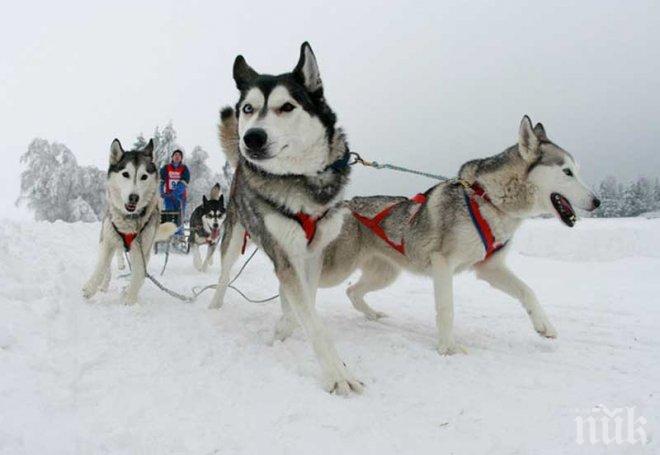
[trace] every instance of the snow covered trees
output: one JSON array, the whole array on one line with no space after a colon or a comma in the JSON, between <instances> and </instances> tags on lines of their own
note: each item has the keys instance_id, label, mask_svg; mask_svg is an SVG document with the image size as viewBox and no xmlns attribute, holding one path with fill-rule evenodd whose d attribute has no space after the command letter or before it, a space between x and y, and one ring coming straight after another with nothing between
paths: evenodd
<instances>
[{"instance_id":1,"label":"snow covered trees","mask_svg":"<svg viewBox=\"0 0 660 455\"><path fill-rule=\"evenodd\" d=\"M657 179L653 182L647 178L643 177L626 185L620 184L614 176L608 176L598 186L597 193L601 201L601 206L593 214L594 217L635 217L647 212L660 210L660 181Z\"/></svg>"},{"instance_id":2,"label":"snow covered trees","mask_svg":"<svg viewBox=\"0 0 660 455\"><path fill-rule=\"evenodd\" d=\"M62 220L67 222L84 221L95 221L101 218L104 210L104 193L105 173L92 166L82 167L78 165L75 156L65 145L37 138L31 142L26 153L21 156L20 161L26 165L26 169L21 173L21 191L17 204L24 203L35 212L36 219L49 221Z\"/></svg>"}]
</instances>

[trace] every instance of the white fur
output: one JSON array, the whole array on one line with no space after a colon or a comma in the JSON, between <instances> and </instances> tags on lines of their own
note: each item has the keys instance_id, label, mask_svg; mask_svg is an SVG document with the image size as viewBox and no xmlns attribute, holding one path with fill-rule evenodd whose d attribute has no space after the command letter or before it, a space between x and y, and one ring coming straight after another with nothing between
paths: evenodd
<instances>
[{"instance_id":1,"label":"white fur","mask_svg":"<svg viewBox=\"0 0 660 455\"><path fill-rule=\"evenodd\" d=\"M253 108L253 114L241 113L239 117L239 138L243 138L245 133L251 128L263 128L268 136L268 148L269 158L261 160L252 160L246 152L244 142L240 140L239 145L242 155L247 159L272 174L293 174L314 176L327 165L328 147L325 128L318 118L309 114L296 102L285 87L279 85L270 94L267 100L258 88L251 89L247 94L239 109L243 109L246 104L251 104ZM279 108L287 102L296 107L290 112L281 112ZM263 118L260 113L266 102L267 112Z\"/></svg>"}]
</instances>

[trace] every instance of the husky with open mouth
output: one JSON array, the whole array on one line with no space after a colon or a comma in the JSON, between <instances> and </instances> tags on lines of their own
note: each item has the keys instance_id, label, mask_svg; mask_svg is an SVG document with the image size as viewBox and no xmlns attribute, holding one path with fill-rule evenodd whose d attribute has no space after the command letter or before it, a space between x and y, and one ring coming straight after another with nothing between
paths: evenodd
<instances>
[{"instance_id":1,"label":"husky with open mouth","mask_svg":"<svg viewBox=\"0 0 660 455\"><path fill-rule=\"evenodd\" d=\"M198 271L206 272L213 263L213 255L220 240L220 236L221 228L225 215L224 195L221 194L221 187L217 182L211 190L208 198L204 194L202 203L192 213L190 219L190 230L189 243L193 258L193 265ZM200 254L199 247L203 245L207 246L206 256L203 263Z\"/></svg>"},{"instance_id":2,"label":"husky with open mouth","mask_svg":"<svg viewBox=\"0 0 660 455\"><path fill-rule=\"evenodd\" d=\"M143 150L124 151L119 140L115 139L111 144L106 194L107 210L102 224L98 262L92 275L83 287L84 298L90 298L99 290L106 290L111 277L111 262L116 251L124 251L130 254L131 268L131 279L121 298L127 304L135 303L146 276L146 269L154 241L162 241L168 239L178 228L172 223L161 224L158 191L159 176L153 158L153 143L152 139Z\"/></svg>"},{"instance_id":3,"label":"husky with open mouth","mask_svg":"<svg viewBox=\"0 0 660 455\"><path fill-rule=\"evenodd\" d=\"M580 179L578 167L574 157L549 139L542 124L533 125L526 115L520 124L517 144L494 156L467 162L461 168L457 179L443 182L412 198L387 196L357 197L342 204L353 214L345 219L339 236L325 248L319 287L337 286L359 268L362 272L359 280L347 289L348 296L354 307L371 319L377 319L385 315L370 307L364 300L366 294L386 287L394 281L402 269L429 276L433 280L438 336L437 349L440 354L464 353L464 348L456 343L453 334L453 275L464 270L475 269L477 277L519 300L527 312L534 328L542 337L555 338L557 333L532 290L505 265L506 253L517 230L524 220L539 215L554 215L567 226L573 227L577 219L575 208L592 212L601 203ZM231 154L237 143L231 138L236 126L232 118L224 118L221 129L223 148ZM288 337L298 324L286 310L276 327L275 337L282 340Z\"/></svg>"},{"instance_id":4,"label":"husky with open mouth","mask_svg":"<svg viewBox=\"0 0 660 455\"><path fill-rule=\"evenodd\" d=\"M248 65L242 55L236 58L232 74L241 95L234 109L226 108L221 111L222 123L230 122L232 126L220 133L233 143L225 152L229 161L236 169L229 198L221 247L222 263L218 287L210 307L221 307L229 281L231 268L248 238L262 249L272 261L280 284L281 303L284 313L301 322L321 365L327 390L342 394L361 391L363 385L354 378L340 358L326 329L315 310L315 300L322 264L323 250L339 233L349 210L337 207L349 176L349 150L342 130L336 127L336 116L326 102L316 59L308 43L302 44L298 63L292 72L275 76L258 73Z\"/></svg>"}]
</instances>

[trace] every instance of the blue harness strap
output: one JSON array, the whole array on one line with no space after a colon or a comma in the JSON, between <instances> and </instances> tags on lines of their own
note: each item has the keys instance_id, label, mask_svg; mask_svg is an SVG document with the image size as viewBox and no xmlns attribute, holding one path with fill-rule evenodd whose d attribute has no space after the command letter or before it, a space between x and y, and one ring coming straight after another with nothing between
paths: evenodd
<instances>
[{"instance_id":1,"label":"blue harness strap","mask_svg":"<svg viewBox=\"0 0 660 455\"><path fill-rule=\"evenodd\" d=\"M495 253L505 246L507 242L500 243L496 241L489 224L483 216L478 203L474 195L478 196L490 202L490 200L481 186L476 182L470 187L475 194L473 195L468 195L468 191L464 187L464 197L469 214L474 225L480 237L485 249L486 253L484 260L488 259Z\"/></svg>"}]
</instances>

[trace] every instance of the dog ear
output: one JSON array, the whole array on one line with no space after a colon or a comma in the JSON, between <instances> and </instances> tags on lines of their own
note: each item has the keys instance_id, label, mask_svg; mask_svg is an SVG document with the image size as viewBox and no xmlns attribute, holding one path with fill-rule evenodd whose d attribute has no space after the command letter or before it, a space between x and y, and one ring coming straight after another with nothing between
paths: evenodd
<instances>
[{"instance_id":1,"label":"dog ear","mask_svg":"<svg viewBox=\"0 0 660 455\"><path fill-rule=\"evenodd\" d=\"M299 60L293 72L294 76L300 80L300 81L310 93L313 93L323 89L322 82L317 62L314 54L308 42L304 42L301 46Z\"/></svg>"},{"instance_id":2,"label":"dog ear","mask_svg":"<svg viewBox=\"0 0 660 455\"><path fill-rule=\"evenodd\" d=\"M206 206L208 202L208 200L206 196L207 195L203 195L203 206Z\"/></svg>"},{"instance_id":3,"label":"dog ear","mask_svg":"<svg viewBox=\"0 0 660 455\"><path fill-rule=\"evenodd\" d=\"M239 90L243 90L249 86L253 80L258 77L258 73L254 69L249 66L243 56L241 55L236 57L233 67L233 77L235 81L236 85Z\"/></svg>"},{"instance_id":4,"label":"dog ear","mask_svg":"<svg viewBox=\"0 0 660 455\"><path fill-rule=\"evenodd\" d=\"M119 140L115 138L111 144L110 151L110 157L109 159L110 165L114 165L118 163L122 158L124 154L124 151L121 144Z\"/></svg>"},{"instance_id":5,"label":"dog ear","mask_svg":"<svg viewBox=\"0 0 660 455\"><path fill-rule=\"evenodd\" d=\"M537 123L534 127L534 132L539 140L544 141L548 141L548 138L543 125L541 123Z\"/></svg>"},{"instance_id":6,"label":"dog ear","mask_svg":"<svg viewBox=\"0 0 660 455\"><path fill-rule=\"evenodd\" d=\"M219 200L220 205L224 210L224 195L221 194Z\"/></svg>"},{"instance_id":7,"label":"dog ear","mask_svg":"<svg viewBox=\"0 0 660 455\"><path fill-rule=\"evenodd\" d=\"M540 142L534 131L530 118L526 114L520 123L518 145L520 156L527 162L534 162L538 157L540 153L540 148L539 146Z\"/></svg>"},{"instance_id":8,"label":"dog ear","mask_svg":"<svg viewBox=\"0 0 660 455\"><path fill-rule=\"evenodd\" d=\"M151 140L147 144L142 151L143 154L153 161L153 147L154 149L153 139L149 139Z\"/></svg>"}]
</instances>

